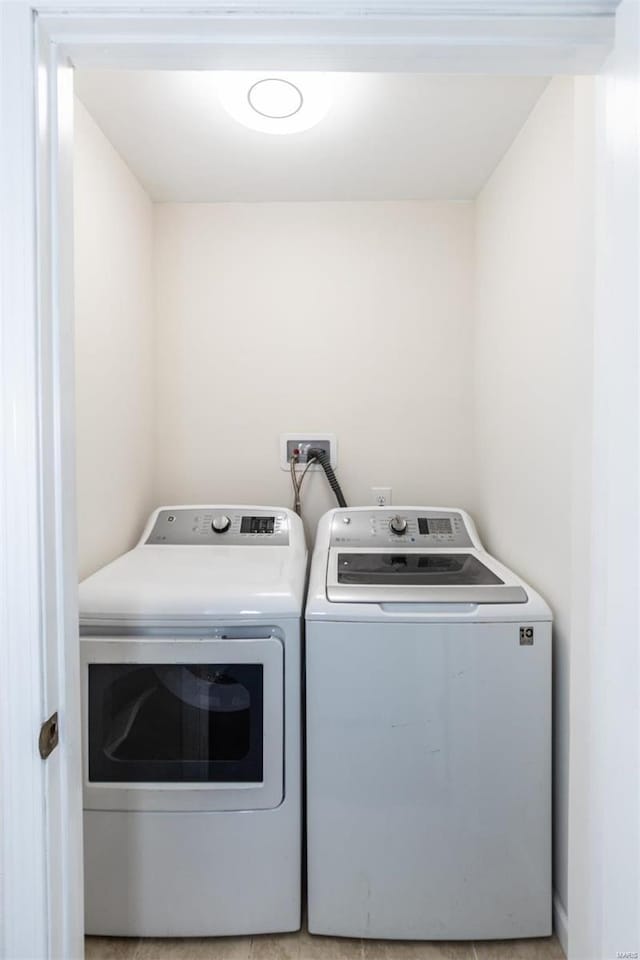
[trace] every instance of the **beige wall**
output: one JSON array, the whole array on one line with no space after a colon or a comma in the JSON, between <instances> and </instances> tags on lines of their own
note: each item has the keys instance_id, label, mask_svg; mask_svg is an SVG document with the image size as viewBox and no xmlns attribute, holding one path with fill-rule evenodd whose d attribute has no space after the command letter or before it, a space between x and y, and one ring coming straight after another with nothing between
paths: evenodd
<instances>
[{"instance_id":1,"label":"beige wall","mask_svg":"<svg viewBox=\"0 0 640 960\"><path fill-rule=\"evenodd\" d=\"M574 85L571 79L553 79L513 144L477 200L476 243L475 402L475 513L487 547L534 585L551 604L554 614L555 885L565 910L568 905L567 885L569 706L569 648L581 638L573 636L571 604L573 586L572 560L574 491L580 479L574 472L574 446L578 416L583 424L590 416L589 381L584 374L591 346L591 320L587 310L579 317L576 285L577 251L574 137Z\"/></svg>"},{"instance_id":2,"label":"beige wall","mask_svg":"<svg viewBox=\"0 0 640 960\"><path fill-rule=\"evenodd\" d=\"M338 437L338 474L350 504L370 503L371 485L392 485L395 503L468 504L473 484L471 473L473 206L416 202L209 204L160 204L155 207L158 347L157 502L221 502L290 503L289 479L279 466L280 432L332 430ZM308 530L334 502L322 475L309 475L304 507Z\"/></svg>"},{"instance_id":3,"label":"beige wall","mask_svg":"<svg viewBox=\"0 0 640 960\"><path fill-rule=\"evenodd\" d=\"M154 385L154 346L152 269L153 207L147 195L80 102L76 101L74 169L75 211L75 288L78 516L80 577L84 577L131 546L141 530L141 524L153 503Z\"/></svg>"}]
</instances>

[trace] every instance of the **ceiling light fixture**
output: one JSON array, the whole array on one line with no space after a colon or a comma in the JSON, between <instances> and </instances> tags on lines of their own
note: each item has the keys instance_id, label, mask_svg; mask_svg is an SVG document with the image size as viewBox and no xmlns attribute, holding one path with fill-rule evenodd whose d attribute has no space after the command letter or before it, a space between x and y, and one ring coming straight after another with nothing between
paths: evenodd
<instances>
[{"instance_id":1,"label":"ceiling light fixture","mask_svg":"<svg viewBox=\"0 0 640 960\"><path fill-rule=\"evenodd\" d=\"M316 125L327 114L331 99L328 79L325 74L301 73L280 75L252 74L236 72L221 74L218 85L219 97L224 108L235 120L247 127L264 133L275 134L289 134L304 131Z\"/></svg>"},{"instance_id":2,"label":"ceiling light fixture","mask_svg":"<svg viewBox=\"0 0 640 960\"><path fill-rule=\"evenodd\" d=\"M287 119L295 115L302 108L304 100L301 92L297 86L288 80L280 78L267 78L258 81L250 87L247 96L250 105L254 111L264 117L274 119Z\"/></svg>"}]
</instances>

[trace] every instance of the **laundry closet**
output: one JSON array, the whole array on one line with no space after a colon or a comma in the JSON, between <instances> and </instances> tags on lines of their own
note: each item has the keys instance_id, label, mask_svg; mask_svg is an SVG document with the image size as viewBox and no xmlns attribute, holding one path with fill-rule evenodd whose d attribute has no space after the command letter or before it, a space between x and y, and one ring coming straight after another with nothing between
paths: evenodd
<instances>
[{"instance_id":1,"label":"laundry closet","mask_svg":"<svg viewBox=\"0 0 640 960\"><path fill-rule=\"evenodd\" d=\"M286 132L246 125L238 75L176 72L77 70L74 157L77 505L79 572L82 580L136 544L152 511L163 505L217 503L291 507L293 494L281 437L334 436L335 471L351 506L409 504L468 510L486 547L539 591L553 610L554 916L558 927L567 909L569 656L580 645L584 530L579 519L589 500L592 316L581 282L589 263L592 184L591 82L588 78L340 74L307 77L311 105L317 83L326 99L310 127ZM309 552L320 516L336 504L321 470L306 475L300 496ZM305 95L305 74L291 75Z\"/></svg>"}]
</instances>

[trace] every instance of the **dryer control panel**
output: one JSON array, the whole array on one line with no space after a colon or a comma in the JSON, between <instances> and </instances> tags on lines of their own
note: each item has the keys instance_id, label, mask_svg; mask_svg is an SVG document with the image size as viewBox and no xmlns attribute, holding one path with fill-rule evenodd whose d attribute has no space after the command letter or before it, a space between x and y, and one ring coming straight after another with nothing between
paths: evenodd
<instances>
[{"instance_id":1,"label":"dryer control panel","mask_svg":"<svg viewBox=\"0 0 640 960\"><path fill-rule=\"evenodd\" d=\"M284 546L289 545L289 520L284 512L252 509L250 514L231 507L217 506L212 508L161 510L145 543L156 545L240 545L253 546L257 545Z\"/></svg>"},{"instance_id":2,"label":"dryer control panel","mask_svg":"<svg viewBox=\"0 0 640 960\"><path fill-rule=\"evenodd\" d=\"M473 547L472 542L461 514L456 512L432 510L406 510L380 509L350 511L346 510L337 511L333 518L331 533L331 546L354 547L375 547L430 548L448 548Z\"/></svg>"}]
</instances>

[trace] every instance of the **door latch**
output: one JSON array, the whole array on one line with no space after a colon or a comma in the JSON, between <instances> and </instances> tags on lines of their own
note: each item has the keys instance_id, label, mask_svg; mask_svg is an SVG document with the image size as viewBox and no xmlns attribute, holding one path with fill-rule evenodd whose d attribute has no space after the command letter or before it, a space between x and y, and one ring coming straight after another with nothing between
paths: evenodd
<instances>
[{"instance_id":1,"label":"door latch","mask_svg":"<svg viewBox=\"0 0 640 960\"><path fill-rule=\"evenodd\" d=\"M38 745L41 758L47 759L59 743L59 734L58 715L56 711L52 716L43 723L40 730Z\"/></svg>"}]
</instances>

